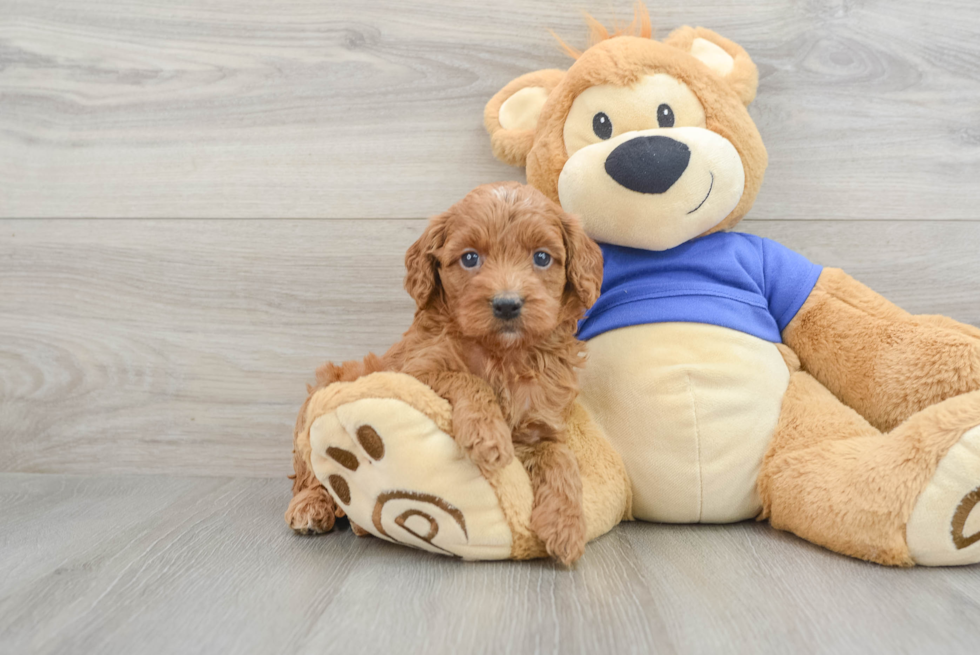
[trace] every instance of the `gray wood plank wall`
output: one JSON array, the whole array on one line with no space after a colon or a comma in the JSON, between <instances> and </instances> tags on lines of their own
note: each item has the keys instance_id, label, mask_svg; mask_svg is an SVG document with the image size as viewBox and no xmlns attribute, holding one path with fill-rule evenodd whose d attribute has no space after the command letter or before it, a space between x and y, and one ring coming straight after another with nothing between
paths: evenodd
<instances>
[{"instance_id":1,"label":"gray wood plank wall","mask_svg":"<svg viewBox=\"0 0 980 655\"><path fill-rule=\"evenodd\" d=\"M483 103L508 80L531 70L570 64L546 31L549 27L573 44L585 44L584 8L606 22L629 19L631 1L565 2L558 0L502 0L490 3L448 1L194 0L63 2L59 0L0 0L0 217L247 218L418 218L439 211L477 184L522 175L492 160L481 122ZM759 99L751 109L772 154L768 181L752 215L757 219L975 219L980 196L976 170L980 161L980 4L973 0L720 0L713 2L650 2L659 36L684 23L707 25L745 46L762 73Z\"/></svg>"}]
</instances>

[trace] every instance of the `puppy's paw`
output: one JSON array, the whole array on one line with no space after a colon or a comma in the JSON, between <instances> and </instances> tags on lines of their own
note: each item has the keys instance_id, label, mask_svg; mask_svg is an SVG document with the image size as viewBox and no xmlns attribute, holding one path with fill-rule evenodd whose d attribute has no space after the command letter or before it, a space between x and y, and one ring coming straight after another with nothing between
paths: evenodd
<instances>
[{"instance_id":1,"label":"puppy's paw","mask_svg":"<svg viewBox=\"0 0 980 655\"><path fill-rule=\"evenodd\" d=\"M579 504L563 505L556 503L546 503L533 507L529 527L544 543L548 554L566 566L571 565L583 555L586 542L586 527L583 509Z\"/></svg>"},{"instance_id":2,"label":"puppy's paw","mask_svg":"<svg viewBox=\"0 0 980 655\"><path fill-rule=\"evenodd\" d=\"M286 512L285 517L287 523L294 532L305 535L318 534L329 532L334 526L335 519L339 512L330 496L322 486L318 486L305 489L293 497Z\"/></svg>"},{"instance_id":3,"label":"puppy's paw","mask_svg":"<svg viewBox=\"0 0 980 655\"><path fill-rule=\"evenodd\" d=\"M504 467L514 459L514 451L511 430L502 417L485 416L463 412L456 412L453 418L454 430L457 441L470 459L484 470L493 471Z\"/></svg>"}]
</instances>

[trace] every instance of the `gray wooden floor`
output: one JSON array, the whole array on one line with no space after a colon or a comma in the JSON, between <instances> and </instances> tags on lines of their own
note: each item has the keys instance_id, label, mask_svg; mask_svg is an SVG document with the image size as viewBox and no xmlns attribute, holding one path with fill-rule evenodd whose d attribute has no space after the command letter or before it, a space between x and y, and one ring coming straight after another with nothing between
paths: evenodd
<instances>
[{"instance_id":1,"label":"gray wooden floor","mask_svg":"<svg viewBox=\"0 0 980 655\"><path fill-rule=\"evenodd\" d=\"M384 349L408 326L412 304L401 289L403 253L430 216L477 184L523 175L494 161L481 123L483 103L508 80L530 70L569 65L546 31L551 28L575 46L586 42L580 8L607 22L629 18L631 1L502 0L491 5L453 0L329 2L322 0L91 0L0 0L0 653L267 652L805 652L970 652L980 645L980 568L896 571L845 559L760 525L708 526L623 525L592 545L575 571L563 571L547 562L463 564L339 532L322 538L296 538L285 528L292 423L316 364ZM746 47L760 67L760 93L752 108L772 161L761 195L742 229L777 239L822 264L839 266L915 313L943 313L980 326L980 2L914 0L669 0L649 4L659 36L686 22L712 27Z\"/></svg>"},{"instance_id":2,"label":"gray wooden floor","mask_svg":"<svg viewBox=\"0 0 980 655\"><path fill-rule=\"evenodd\" d=\"M980 568L892 570L845 559L754 522L727 526L678 526L624 525L594 543L573 572L544 561L472 563L412 551L374 539L356 539L350 531L323 537L295 537L280 520L284 488L280 480L151 476L63 476L9 473L0 476L0 545L0 649L10 653L238 652L261 653L506 653L827 652L922 652L941 645L945 652L976 653L980 594Z\"/></svg>"}]
</instances>

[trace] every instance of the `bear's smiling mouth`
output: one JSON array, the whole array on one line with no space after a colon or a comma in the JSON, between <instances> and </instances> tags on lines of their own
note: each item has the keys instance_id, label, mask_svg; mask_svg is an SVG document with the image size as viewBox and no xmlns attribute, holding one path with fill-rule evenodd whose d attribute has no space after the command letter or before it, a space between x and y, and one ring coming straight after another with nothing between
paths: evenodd
<instances>
[{"instance_id":1,"label":"bear's smiling mouth","mask_svg":"<svg viewBox=\"0 0 980 655\"><path fill-rule=\"evenodd\" d=\"M713 184L714 178L713 172L709 171L709 175L711 176L709 187L706 195L699 205L686 213L689 215L695 212L701 208L711 194L713 188Z\"/></svg>"}]
</instances>

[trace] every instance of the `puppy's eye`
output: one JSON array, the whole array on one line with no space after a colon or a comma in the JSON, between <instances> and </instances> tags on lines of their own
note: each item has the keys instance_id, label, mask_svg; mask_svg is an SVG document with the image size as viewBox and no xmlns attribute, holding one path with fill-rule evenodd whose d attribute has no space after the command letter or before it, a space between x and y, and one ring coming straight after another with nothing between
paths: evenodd
<instances>
[{"instance_id":1,"label":"puppy's eye","mask_svg":"<svg viewBox=\"0 0 980 655\"><path fill-rule=\"evenodd\" d=\"M660 104L657 110L657 114L658 124L660 128L666 128L673 127L675 120L674 114L671 108L668 104Z\"/></svg>"},{"instance_id":2,"label":"puppy's eye","mask_svg":"<svg viewBox=\"0 0 980 655\"><path fill-rule=\"evenodd\" d=\"M461 256L460 263L464 268L473 269L480 265L480 257L478 253L474 251L468 251Z\"/></svg>"},{"instance_id":3,"label":"puppy's eye","mask_svg":"<svg viewBox=\"0 0 980 655\"><path fill-rule=\"evenodd\" d=\"M599 138L605 140L611 137L613 129L611 121L608 116L608 115L603 112L599 112L593 116L593 131Z\"/></svg>"},{"instance_id":4,"label":"puppy's eye","mask_svg":"<svg viewBox=\"0 0 980 655\"><path fill-rule=\"evenodd\" d=\"M551 264L552 258L550 254L544 251L536 251L533 256L534 265L543 268L547 268Z\"/></svg>"}]
</instances>

